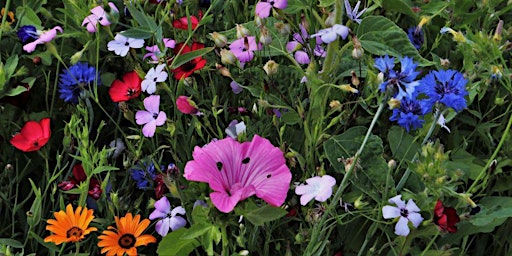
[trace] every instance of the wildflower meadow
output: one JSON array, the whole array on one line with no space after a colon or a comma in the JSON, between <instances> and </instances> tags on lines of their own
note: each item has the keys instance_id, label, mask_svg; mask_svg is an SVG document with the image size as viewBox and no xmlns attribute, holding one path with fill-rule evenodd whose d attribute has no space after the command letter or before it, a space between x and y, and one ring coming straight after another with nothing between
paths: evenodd
<instances>
[{"instance_id":1,"label":"wildflower meadow","mask_svg":"<svg viewBox=\"0 0 512 256\"><path fill-rule=\"evenodd\" d=\"M385 255L389 256L512 255L512 25L512 0L181 0L1 0L0 9L0 255L155 255L174 256L197 255L312 255L324 256Z\"/></svg>"}]
</instances>

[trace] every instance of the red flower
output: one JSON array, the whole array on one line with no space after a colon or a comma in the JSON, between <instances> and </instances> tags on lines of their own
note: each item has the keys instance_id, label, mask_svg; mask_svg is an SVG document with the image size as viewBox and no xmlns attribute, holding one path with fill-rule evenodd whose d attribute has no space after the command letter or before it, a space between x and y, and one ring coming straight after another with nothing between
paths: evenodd
<instances>
[{"instance_id":1,"label":"red flower","mask_svg":"<svg viewBox=\"0 0 512 256\"><path fill-rule=\"evenodd\" d=\"M118 79L113 82L109 90L110 98L111 96L112 101L117 102L122 102L127 101L131 99L136 98L140 95L141 91L141 86L142 80L139 76L135 71L127 72L123 77L123 81Z\"/></svg>"},{"instance_id":2,"label":"red flower","mask_svg":"<svg viewBox=\"0 0 512 256\"><path fill-rule=\"evenodd\" d=\"M174 78L178 80L184 78L188 77L196 71L201 69L205 66L207 61L200 56L182 65L175 69L171 70L174 74ZM182 43L178 44L174 49L174 53L177 54L182 47L183 49L180 54L184 54L193 51L204 48L204 44L194 42L191 47Z\"/></svg>"},{"instance_id":3,"label":"red flower","mask_svg":"<svg viewBox=\"0 0 512 256\"><path fill-rule=\"evenodd\" d=\"M174 28L185 30L188 30L188 17L185 16L173 21L172 25L173 25ZM196 16L190 16L191 27L193 31L198 25L199 21L199 20Z\"/></svg>"},{"instance_id":4,"label":"red flower","mask_svg":"<svg viewBox=\"0 0 512 256\"><path fill-rule=\"evenodd\" d=\"M18 149L27 152L39 150L43 146L47 143L49 139L51 134L50 125L50 118L43 118L39 122L33 121L28 121L22 128L20 132L13 137L10 141L11 144Z\"/></svg>"},{"instance_id":5,"label":"red flower","mask_svg":"<svg viewBox=\"0 0 512 256\"><path fill-rule=\"evenodd\" d=\"M460 217L458 215L456 211L453 207L445 207L443 204L441 200L438 200L435 207L434 212L434 216L433 220L436 225L443 231L447 231L450 233L454 233L457 231L457 227L455 225L460 221Z\"/></svg>"},{"instance_id":6,"label":"red flower","mask_svg":"<svg viewBox=\"0 0 512 256\"><path fill-rule=\"evenodd\" d=\"M69 181L64 181L58 184L58 187L65 191L67 191L78 186L82 182L86 181L87 177L83 168L82 164L76 164L73 168L72 172L74 176L69 178ZM89 188L88 194L96 200L100 198L102 192L100 184L98 180L94 177L90 179ZM76 195L70 195L69 199L73 200L76 199Z\"/></svg>"}]
</instances>

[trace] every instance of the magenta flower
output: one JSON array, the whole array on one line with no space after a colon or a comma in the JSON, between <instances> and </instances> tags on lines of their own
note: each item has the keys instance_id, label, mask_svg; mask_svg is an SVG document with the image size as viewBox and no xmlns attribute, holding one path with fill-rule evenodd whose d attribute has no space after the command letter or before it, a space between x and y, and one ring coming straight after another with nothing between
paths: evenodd
<instances>
[{"instance_id":1,"label":"magenta flower","mask_svg":"<svg viewBox=\"0 0 512 256\"><path fill-rule=\"evenodd\" d=\"M239 61L243 63L251 61L254 57L254 51L259 50L262 48L261 44L256 43L256 38L253 36L245 36L239 39L238 39L231 43L229 47L231 51L236 57Z\"/></svg>"},{"instance_id":2,"label":"magenta flower","mask_svg":"<svg viewBox=\"0 0 512 256\"><path fill-rule=\"evenodd\" d=\"M160 199L154 203L155 209L150 215L149 218L151 220L159 219L155 226L155 231L163 237L167 235L170 229L173 231L186 226L186 221L183 217L176 215L178 214L183 215L187 214L184 208L180 206L176 207L173 209L171 208L170 203L165 196Z\"/></svg>"},{"instance_id":3,"label":"magenta flower","mask_svg":"<svg viewBox=\"0 0 512 256\"><path fill-rule=\"evenodd\" d=\"M86 26L88 32L93 33L97 32L97 24L99 23L103 26L108 26L112 23L108 20L107 13L103 8L102 6L97 6L90 10L92 14L88 16L83 20L82 25L82 26ZM111 2L107 3L115 12L119 12L116 6Z\"/></svg>"},{"instance_id":4,"label":"magenta flower","mask_svg":"<svg viewBox=\"0 0 512 256\"><path fill-rule=\"evenodd\" d=\"M262 0L256 4L256 9L255 11L257 16L262 17L260 18L265 18L269 17L271 8L281 9L285 9L287 6L287 0Z\"/></svg>"},{"instance_id":5,"label":"magenta flower","mask_svg":"<svg viewBox=\"0 0 512 256\"><path fill-rule=\"evenodd\" d=\"M282 151L271 144L268 140L255 135L252 141L241 143L231 138L214 141L201 148L196 146L193 153L194 160L188 162L185 167L184 176L187 180L209 183L210 188L214 191L210 194L211 201L219 211L227 213L233 210L237 203L253 195L257 196L273 206L280 206L285 201L292 175L285 163L285 159Z\"/></svg>"},{"instance_id":6,"label":"magenta flower","mask_svg":"<svg viewBox=\"0 0 512 256\"><path fill-rule=\"evenodd\" d=\"M167 118L165 112L159 111L160 97L159 95L152 95L144 99L143 104L147 111L141 110L137 111L135 115L136 123L140 125L144 125L142 132L145 137L153 137L157 126L162 126L165 122Z\"/></svg>"},{"instance_id":7,"label":"magenta flower","mask_svg":"<svg viewBox=\"0 0 512 256\"><path fill-rule=\"evenodd\" d=\"M176 101L176 104L179 111L185 114L190 114L199 116L204 114L200 112L197 106L193 100L186 96L179 96Z\"/></svg>"},{"instance_id":8,"label":"magenta flower","mask_svg":"<svg viewBox=\"0 0 512 256\"><path fill-rule=\"evenodd\" d=\"M41 33L41 35L34 41L27 44L23 46L23 49L28 53L30 53L34 51L38 44L41 44L51 42L56 36L58 31L62 33L63 31L61 27L59 26L55 26L55 27L47 31Z\"/></svg>"}]
</instances>

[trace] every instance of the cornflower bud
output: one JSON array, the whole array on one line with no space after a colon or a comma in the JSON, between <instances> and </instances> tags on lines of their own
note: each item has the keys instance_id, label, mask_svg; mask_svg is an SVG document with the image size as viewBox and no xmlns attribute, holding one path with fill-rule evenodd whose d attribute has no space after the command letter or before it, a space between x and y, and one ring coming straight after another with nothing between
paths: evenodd
<instances>
[{"instance_id":1,"label":"cornflower bud","mask_svg":"<svg viewBox=\"0 0 512 256\"><path fill-rule=\"evenodd\" d=\"M225 65L230 65L236 64L237 60L236 56L230 51L225 49L221 49L220 53L221 57L221 62Z\"/></svg>"},{"instance_id":2,"label":"cornflower bud","mask_svg":"<svg viewBox=\"0 0 512 256\"><path fill-rule=\"evenodd\" d=\"M278 71L279 64L272 60L269 60L264 66L263 68L269 77L277 73Z\"/></svg>"},{"instance_id":3,"label":"cornflower bud","mask_svg":"<svg viewBox=\"0 0 512 256\"><path fill-rule=\"evenodd\" d=\"M401 101L395 98L391 98L388 102L389 109L391 110L396 109L400 107Z\"/></svg>"},{"instance_id":4,"label":"cornflower bud","mask_svg":"<svg viewBox=\"0 0 512 256\"><path fill-rule=\"evenodd\" d=\"M270 34L269 33L268 29L265 27L261 27L260 30L259 42L263 44L264 45L268 45L272 42L272 38Z\"/></svg>"},{"instance_id":5,"label":"cornflower bud","mask_svg":"<svg viewBox=\"0 0 512 256\"><path fill-rule=\"evenodd\" d=\"M236 26L236 32L237 38L242 38L246 36L248 36L250 35L250 31L242 25L238 24Z\"/></svg>"},{"instance_id":6,"label":"cornflower bud","mask_svg":"<svg viewBox=\"0 0 512 256\"><path fill-rule=\"evenodd\" d=\"M210 36L212 37L212 39L217 47L221 48L225 46L227 46L226 45L228 41L226 36L222 34L215 32L211 33L210 32Z\"/></svg>"}]
</instances>

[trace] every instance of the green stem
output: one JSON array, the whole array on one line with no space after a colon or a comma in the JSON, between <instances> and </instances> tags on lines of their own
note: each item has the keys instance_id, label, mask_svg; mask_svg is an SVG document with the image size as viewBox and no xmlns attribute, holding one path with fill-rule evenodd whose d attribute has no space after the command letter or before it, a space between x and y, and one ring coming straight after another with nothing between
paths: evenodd
<instances>
[{"instance_id":1,"label":"green stem","mask_svg":"<svg viewBox=\"0 0 512 256\"><path fill-rule=\"evenodd\" d=\"M435 113L434 119L426 135L421 144L421 147L425 145L432 134L436 126L440 116L445 112L440 110ZM407 168L404 174L397 185L396 188L397 193L403 188L406 182L412 171L412 169L408 168ZM418 156L418 154L416 154L413 159L412 162L416 161Z\"/></svg>"},{"instance_id":2,"label":"green stem","mask_svg":"<svg viewBox=\"0 0 512 256\"><path fill-rule=\"evenodd\" d=\"M319 241L323 239L322 236L324 232L322 229L329 215L335 208L338 204L339 200L348 184L349 179L354 171L356 164L352 164L342 180L335 194L327 208L319 223L313 229L310 242L309 242L304 255L313 255L313 251L312 251ZM386 101L382 101L379 106L362 143L359 149L356 153L354 157L353 163L357 163L369 139L372 134L372 131L375 125L386 105ZM320 251L315 254L321 253Z\"/></svg>"},{"instance_id":3,"label":"green stem","mask_svg":"<svg viewBox=\"0 0 512 256\"><path fill-rule=\"evenodd\" d=\"M438 236L439 236L440 232L439 229L438 231L435 236L434 236L426 247L423 251L420 256L424 256L427 251L428 251L435 241Z\"/></svg>"},{"instance_id":4,"label":"green stem","mask_svg":"<svg viewBox=\"0 0 512 256\"><path fill-rule=\"evenodd\" d=\"M499 143L494 151L492 155L488 160L486 164L477 177L471 186L467 191L468 193L472 193L476 188L479 185L481 185L480 181L485 175L488 169L492 162L497 156L498 153L505 142L506 139L510 132L510 129L512 125L512 114L511 114L508 122L502 137L501 138Z\"/></svg>"},{"instance_id":5,"label":"green stem","mask_svg":"<svg viewBox=\"0 0 512 256\"><path fill-rule=\"evenodd\" d=\"M229 248L228 250L229 243L227 233L226 225L221 225L221 229L222 243L222 251L221 255L225 256L229 255Z\"/></svg>"},{"instance_id":6,"label":"green stem","mask_svg":"<svg viewBox=\"0 0 512 256\"><path fill-rule=\"evenodd\" d=\"M1 24L5 24L5 23L7 19L8 13L10 9L10 6L11 0L7 0L5 7L5 13L4 11L5 16L4 14L2 18ZM0 29L0 40L2 37L3 29Z\"/></svg>"}]
</instances>

